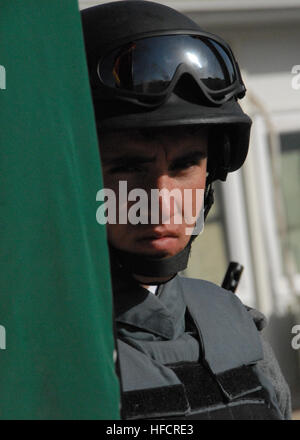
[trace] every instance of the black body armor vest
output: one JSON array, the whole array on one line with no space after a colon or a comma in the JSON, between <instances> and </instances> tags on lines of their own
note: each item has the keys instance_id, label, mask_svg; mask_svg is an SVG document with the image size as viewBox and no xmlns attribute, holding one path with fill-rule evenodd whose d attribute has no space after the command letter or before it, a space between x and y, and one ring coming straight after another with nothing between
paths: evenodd
<instances>
[{"instance_id":1,"label":"black body armor vest","mask_svg":"<svg viewBox=\"0 0 300 440\"><path fill-rule=\"evenodd\" d=\"M138 332L141 327L147 328L156 311L143 321L138 312L141 303L130 311L136 314L137 327L127 326L128 331L122 334L118 340L118 345L122 390L122 418L127 420L148 419L195 419L252 419L283 419L276 398L274 388L266 376L262 374L257 363L263 356L260 336L251 316L236 295L209 282L184 278L177 276L159 289L167 289L178 298L175 306L180 311L183 307L183 313L190 318L195 338L185 332L172 340L161 339L157 340L149 333L148 341L142 338L135 341L130 337L130 332ZM126 314L118 320L126 327ZM176 358L177 348L183 355L183 360ZM189 352L186 359L184 354L185 347ZM157 320L164 318L157 315Z\"/></svg>"}]
</instances>

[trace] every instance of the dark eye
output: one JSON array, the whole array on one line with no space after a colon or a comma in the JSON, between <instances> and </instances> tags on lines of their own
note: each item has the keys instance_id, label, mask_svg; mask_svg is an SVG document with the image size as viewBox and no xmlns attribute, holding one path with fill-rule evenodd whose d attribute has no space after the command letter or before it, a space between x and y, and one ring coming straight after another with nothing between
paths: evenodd
<instances>
[{"instance_id":1,"label":"dark eye","mask_svg":"<svg viewBox=\"0 0 300 440\"><path fill-rule=\"evenodd\" d=\"M195 166L200 165L202 159L196 158L198 159L191 159L183 160L179 162L174 164L171 169L172 171L176 171L185 170L191 167Z\"/></svg>"},{"instance_id":2,"label":"dark eye","mask_svg":"<svg viewBox=\"0 0 300 440\"><path fill-rule=\"evenodd\" d=\"M199 164L200 160L198 160L194 159L196 160L191 160L183 161L182 164L182 168L188 168Z\"/></svg>"}]
</instances>

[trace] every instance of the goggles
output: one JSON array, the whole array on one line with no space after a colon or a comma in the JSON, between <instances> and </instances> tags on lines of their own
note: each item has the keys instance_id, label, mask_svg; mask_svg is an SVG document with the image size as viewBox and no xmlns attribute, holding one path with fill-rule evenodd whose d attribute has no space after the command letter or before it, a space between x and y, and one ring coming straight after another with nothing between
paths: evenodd
<instances>
[{"instance_id":1,"label":"goggles","mask_svg":"<svg viewBox=\"0 0 300 440\"><path fill-rule=\"evenodd\" d=\"M162 35L137 39L112 50L104 55L98 63L97 74L102 86L116 96L147 103L166 99L171 94L179 80L185 73L192 76L200 88L205 97L213 104L222 104L233 97L242 98L245 94L245 89L238 66L228 45L220 39L199 35Z\"/></svg>"}]
</instances>

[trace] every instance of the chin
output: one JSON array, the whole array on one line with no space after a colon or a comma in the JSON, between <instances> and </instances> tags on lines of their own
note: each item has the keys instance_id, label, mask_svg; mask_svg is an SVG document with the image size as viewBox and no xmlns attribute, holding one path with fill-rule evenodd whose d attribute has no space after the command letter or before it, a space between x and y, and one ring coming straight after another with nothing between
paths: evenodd
<instances>
[{"instance_id":1,"label":"chin","mask_svg":"<svg viewBox=\"0 0 300 440\"><path fill-rule=\"evenodd\" d=\"M173 256L178 254L183 248L185 244L177 237L167 236L161 237L152 237L139 239L135 242L134 251L132 251L138 254L151 256L159 258L165 258Z\"/></svg>"},{"instance_id":2,"label":"chin","mask_svg":"<svg viewBox=\"0 0 300 440\"><path fill-rule=\"evenodd\" d=\"M142 246L144 247L136 246L135 249L130 250L130 252L132 252L136 254L139 254L143 256L147 256L151 258L168 258L177 255L185 246L178 248L173 248L175 247L169 248L157 248Z\"/></svg>"}]
</instances>

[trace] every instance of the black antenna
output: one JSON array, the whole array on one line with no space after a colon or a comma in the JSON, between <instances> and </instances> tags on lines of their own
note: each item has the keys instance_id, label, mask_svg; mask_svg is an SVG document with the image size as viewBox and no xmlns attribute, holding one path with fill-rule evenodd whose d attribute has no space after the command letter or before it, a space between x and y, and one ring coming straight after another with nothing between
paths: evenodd
<instances>
[{"instance_id":1,"label":"black antenna","mask_svg":"<svg viewBox=\"0 0 300 440\"><path fill-rule=\"evenodd\" d=\"M239 283L244 268L241 264L234 262L230 262L230 263L227 270L222 284L222 288L235 292Z\"/></svg>"}]
</instances>

